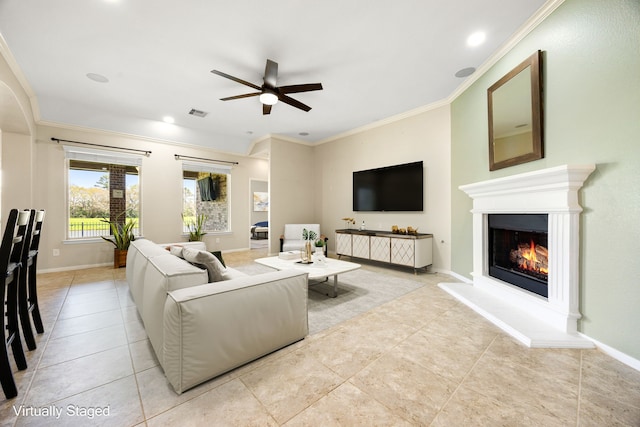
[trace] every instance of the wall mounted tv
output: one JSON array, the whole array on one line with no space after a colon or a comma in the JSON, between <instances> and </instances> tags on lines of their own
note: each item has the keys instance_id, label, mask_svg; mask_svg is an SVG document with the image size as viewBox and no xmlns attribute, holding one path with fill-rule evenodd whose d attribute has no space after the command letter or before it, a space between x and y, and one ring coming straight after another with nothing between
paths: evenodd
<instances>
[{"instance_id":1,"label":"wall mounted tv","mask_svg":"<svg viewBox=\"0 0 640 427\"><path fill-rule=\"evenodd\" d=\"M353 211L402 212L423 211L423 161L353 172Z\"/></svg>"}]
</instances>

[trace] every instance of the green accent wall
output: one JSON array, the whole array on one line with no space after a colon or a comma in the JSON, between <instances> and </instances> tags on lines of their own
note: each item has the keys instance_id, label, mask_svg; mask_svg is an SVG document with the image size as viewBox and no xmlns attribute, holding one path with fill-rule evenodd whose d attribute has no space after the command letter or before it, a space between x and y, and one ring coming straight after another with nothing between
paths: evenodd
<instances>
[{"instance_id":1,"label":"green accent wall","mask_svg":"<svg viewBox=\"0 0 640 427\"><path fill-rule=\"evenodd\" d=\"M472 270L472 234L471 199L457 188L461 185L566 164L596 164L596 169L580 192L580 202L584 209L581 218L580 309L583 316L579 324L579 331L640 361L640 258L640 86L640 0L567 0L456 99L451 106L452 142L452 271L469 278ZM537 49L543 50L545 158L526 164L489 172L486 89Z\"/></svg>"}]
</instances>

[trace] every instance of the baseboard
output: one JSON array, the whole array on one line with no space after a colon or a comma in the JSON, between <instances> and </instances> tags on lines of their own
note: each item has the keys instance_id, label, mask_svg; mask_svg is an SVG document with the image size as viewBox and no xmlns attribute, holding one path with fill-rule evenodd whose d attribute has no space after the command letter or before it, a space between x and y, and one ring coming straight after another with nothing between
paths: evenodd
<instances>
[{"instance_id":1,"label":"baseboard","mask_svg":"<svg viewBox=\"0 0 640 427\"><path fill-rule=\"evenodd\" d=\"M239 252L248 251L252 249L248 247L246 247L244 248L233 249L223 250L221 252L222 254L229 253Z\"/></svg>"},{"instance_id":2,"label":"baseboard","mask_svg":"<svg viewBox=\"0 0 640 427\"><path fill-rule=\"evenodd\" d=\"M58 272L87 269L94 268L109 266L113 266L113 262L108 262L110 263L105 263L85 265L78 265L62 267L57 268L41 269L37 269L37 274L49 273Z\"/></svg>"},{"instance_id":3,"label":"baseboard","mask_svg":"<svg viewBox=\"0 0 640 427\"><path fill-rule=\"evenodd\" d=\"M473 283L473 280L461 275L454 272L445 270L435 269L436 272L449 275L455 278L464 283Z\"/></svg>"},{"instance_id":4,"label":"baseboard","mask_svg":"<svg viewBox=\"0 0 640 427\"><path fill-rule=\"evenodd\" d=\"M594 342L597 348L601 350L602 352L624 364L640 372L640 360L634 358L622 352L599 341L580 332L578 334Z\"/></svg>"}]
</instances>

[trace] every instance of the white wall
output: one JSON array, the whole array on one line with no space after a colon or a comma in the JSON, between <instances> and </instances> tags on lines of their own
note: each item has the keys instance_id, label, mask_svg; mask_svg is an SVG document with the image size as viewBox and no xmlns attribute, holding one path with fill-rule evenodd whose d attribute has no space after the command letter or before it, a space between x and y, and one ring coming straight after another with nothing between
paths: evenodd
<instances>
[{"instance_id":1,"label":"white wall","mask_svg":"<svg viewBox=\"0 0 640 427\"><path fill-rule=\"evenodd\" d=\"M35 208L32 197L32 189L34 184L33 171L33 146L30 135L25 135L7 132L0 133L1 148L2 170L2 219L7 218L8 213L12 208L23 209Z\"/></svg>"},{"instance_id":2,"label":"white wall","mask_svg":"<svg viewBox=\"0 0 640 427\"><path fill-rule=\"evenodd\" d=\"M279 250L279 237L284 229L284 224L291 223L319 223L321 219L317 208L322 201L319 199L316 187L318 179L317 166L313 157L313 149L307 145L289 141L273 136L270 141L270 167L269 178L270 212L269 220L270 224L269 242L270 254L277 254Z\"/></svg>"},{"instance_id":3,"label":"white wall","mask_svg":"<svg viewBox=\"0 0 640 427\"><path fill-rule=\"evenodd\" d=\"M367 229L390 230L392 225L417 227L419 232L434 234L434 263L432 268L442 271L449 271L451 267L450 240L450 106L442 106L377 127L359 132L322 144L314 149L314 179L317 183L316 209L321 213L320 220L323 232L329 236L329 251L335 251L335 238L333 230L345 227L342 217L355 217L357 227L364 221ZM424 164L425 183L424 198L424 213L404 213L352 212L352 175L354 171L411 162L421 160Z\"/></svg>"}]
</instances>

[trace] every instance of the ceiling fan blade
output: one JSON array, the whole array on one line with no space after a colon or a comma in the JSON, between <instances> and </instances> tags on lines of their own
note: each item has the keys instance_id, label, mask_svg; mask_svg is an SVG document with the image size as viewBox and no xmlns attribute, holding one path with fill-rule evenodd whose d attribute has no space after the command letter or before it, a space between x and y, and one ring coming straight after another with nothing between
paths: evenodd
<instances>
[{"instance_id":1,"label":"ceiling fan blade","mask_svg":"<svg viewBox=\"0 0 640 427\"><path fill-rule=\"evenodd\" d=\"M279 100L294 107L298 108L307 112L312 108L288 96L284 95L279 95Z\"/></svg>"},{"instance_id":2,"label":"ceiling fan blade","mask_svg":"<svg viewBox=\"0 0 640 427\"><path fill-rule=\"evenodd\" d=\"M251 97L258 96L262 93L260 92L256 92L258 93L251 93L233 96L223 98L219 99L225 101L232 100L246 98Z\"/></svg>"},{"instance_id":3,"label":"ceiling fan blade","mask_svg":"<svg viewBox=\"0 0 640 427\"><path fill-rule=\"evenodd\" d=\"M294 85L282 86L278 88L282 94L306 92L311 91L322 90L323 88L321 83L313 83L311 84L302 84Z\"/></svg>"},{"instance_id":4,"label":"ceiling fan blade","mask_svg":"<svg viewBox=\"0 0 640 427\"><path fill-rule=\"evenodd\" d=\"M263 104L263 115L269 115L271 113L272 105Z\"/></svg>"},{"instance_id":5,"label":"ceiling fan blade","mask_svg":"<svg viewBox=\"0 0 640 427\"><path fill-rule=\"evenodd\" d=\"M264 79L264 83L274 88L276 87L277 81L278 68L278 64L274 61L267 59L265 69Z\"/></svg>"},{"instance_id":6,"label":"ceiling fan blade","mask_svg":"<svg viewBox=\"0 0 640 427\"><path fill-rule=\"evenodd\" d=\"M251 87L257 90L261 90L261 87L246 81L227 74L217 70L212 70L211 73L221 76L234 81L241 84Z\"/></svg>"}]
</instances>

